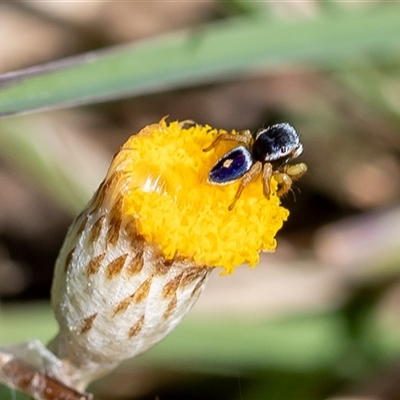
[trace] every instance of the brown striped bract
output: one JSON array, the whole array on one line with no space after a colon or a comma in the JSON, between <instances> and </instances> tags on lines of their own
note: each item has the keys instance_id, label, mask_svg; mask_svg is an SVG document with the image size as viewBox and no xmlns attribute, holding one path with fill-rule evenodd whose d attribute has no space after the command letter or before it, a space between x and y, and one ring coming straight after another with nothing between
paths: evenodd
<instances>
[{"instance_id":1,"label":"brown striped bract","mask_svg":"<svg viewBox=\"0 0 400 400\"><path fill-rule=\"evenodd\" d=\"M93 225L90 231L89 237L89 241L94 242L98 240L102 229L105 217L105 215L100 216Z\"/></svg>"},{"instance_id":2,"label":"brown striped bract","mask_svg":"<svg viewBox=\"0 0 400 400\"><path fill-rule=\"evenodd\" d=\"M143 255L142 251L136 254L135 255L129 263L126 269L127 273L129 276L131 278L141 272L142 269L144 264Z\"/></svg>"},{"instance_id":3,"label":"brown striped bract","mask_svg":"<svg viewBox=\"0 0 400 400\"><path fill-rule=\"evenodd\" d=\"M128 334L128 338L130 339L138 335L143 326L145 318L145 315L142 315L138 321L129 329Z\"/></svg>"},{"instance_id":4,"label":"brown striped bract","mask_svg":"<svg viewBox=\"0 0 400 400\"><path fill-rule=\"evenodd\" d=\"M94 314L84 319L82 322L80 330L80 334L83 334L89 331L92 327L95 319L97 315L97 313Z\"/></svg>"},{"instance_id":5,"label":"brown striped bract","mask_svg":"<svg viewBox=\"0 0 400 400\"><path fill-rule=\"evenodd\" d=\"M107 279L112 279L119 275L121 272L124 266L126 260L128 256L128 254L127 253L120 256L109 263L106 268L106 275Z\"/></svg>"},{"instance_id":6,"label":"brown striped bract","mask_svg":"<svg viewBox=\"0 0 400 400\"><path fill-rule=\"evenodd\" d=\"M89 276L97 273L99 270L101 266L102 262L106 255L106 253L102 253L90 259L90 260L87 266L86 271L87 276Z\"/></svg>"}]
</instances>

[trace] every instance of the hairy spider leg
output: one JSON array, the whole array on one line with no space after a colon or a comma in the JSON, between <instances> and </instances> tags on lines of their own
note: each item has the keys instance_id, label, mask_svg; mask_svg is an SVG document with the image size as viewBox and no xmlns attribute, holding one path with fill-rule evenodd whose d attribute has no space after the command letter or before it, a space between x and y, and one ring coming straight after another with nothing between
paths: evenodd
<instances>
[{"instance_id":1,"label":"hairy spider leg","mask_svg":"<svg viewBox=\"0 0 400 400\"><path fill-rule=\"evenodd\" d=\"M255 176L261 172L262 168L262 164L259 160L252 165L252 166L249 171L244 174L240 182L240 184L236 193L233 201L229 207L227 208L230 212L234 207L241 194L246 186L252 181Z\"/></svg>"},{"instance_id":2,"label":"hairy spider leg","mask_svg":"<svg viewBox=\"0 0 400 400\"><path fill-rule=\"evenodd\" d=\"M270 181L273 174L273 169L272 164L268 163L264 164L262 176L263 187L263 191L264 195L267 199L269 199L270 189Z\"/></svg>"},{"instance_id":3,"label":"hairy spider leg","mask_svg":"<svg viewBox=\"0 0 400 400\"><path fill-rule=\"evenodd\" d=\"M217 137L211 144L211 145L204 149L203 148L204 153L209 151L213 148L220 142L224 140L237 141L235 142L243 143L246 147L250 147L251 144L253 140L251 133L249 130L242 130L244 131L239 131L236 135L234 134L222 134Z\"/></svg>"},{"instance_id":4,"label":"hairy spider leg","mask_svg":"<svg viewBox=\"0 0 400 400\"><path fill-rule=\"evenodd\" d=\"M305 163L296 163L298 164L287 165L284 170L285 173L290 176L292 180L296 180L302 177L307 170L307 167Z\"/></svg>"},{"instance_id":5,"label":"hairy spider leg","mask_svg":"<svg viewBox=\"0 0 400 400\"><path fill-rule=\"evenodd\" d=\"M276 193L278 197L280 197L287 193L290 189L292 184L292 180L290 176L287 173L283 172L275 172L273 175L278 184L278 189Z\"/></svg>"},{"instance_id":6,"label":"hairy spider leg","mask_svg":"<svg viewBox=\"0 0 400 400\"><path fill-rule=\"evenodd\" d=\"M287 193L290 189L293 181L298 179L307 171L307 167L305 163L299 163L297 164L287 165L281 170L272 174L278 183L279 187L277 194L279 197Z\"/></svg>"}]
</instances>

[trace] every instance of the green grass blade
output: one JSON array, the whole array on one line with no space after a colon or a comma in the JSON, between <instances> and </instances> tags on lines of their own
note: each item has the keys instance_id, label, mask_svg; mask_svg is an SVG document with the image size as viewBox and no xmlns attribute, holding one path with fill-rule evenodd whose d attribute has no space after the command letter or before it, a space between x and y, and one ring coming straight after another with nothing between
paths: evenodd
<instances>
[{"instance_id":1,"label":"green grass blade","mask_svg":"<svg viewBox=\"0 0 400 400\"><path fill-rule=\"evenodd\" d=\"M190 316L170 335L161 343L133 362L153 363L178 368L188 368L207 371L211 370L228 371L234 365L244 368L265 368L273 366L307 369L329 365L335 362L342 353L344 344L346 340L341 319L335 313L323 315L305 315L266 321L251 321L205 318ZM56 332L56 324L49 305L43 302L28 306L5 306L0 313L0 347L37 338L46 344Z\"/></svg>"},{"instance_id":2,"label":"green grass blade","mask_svg":"<svg viewBox=\"0 0 400 400\"><path fill-rule=\"evenodd\" d=\"M275 368L295 370L310 370L322 368L328 368L336 363L343 353L347 342L346 334L341 317L333 312L319 315L304 315L290 316L267 320L253 321L214 319L196 320L191 316L163 341L134 362L150 362L179 369L190 369L208 372L215 372L231 374L235 375L235 369L240 368L244 370Z\"/></svg>"},{"instance_id":3,"label":"green grass blade","mask_svg":"<svg viewBox=\"0 0 400 400\"><path fill-rule=\"evenodd\" d=\"M246 370L276 368L303 371L314 371L323 368L334 368L347 353L349 345L354 346L353 338L349 337L345 321L340 313L334 311L318 314L301 314L263 320L217 318L209 316L189 315L181 325L162 342L143 355L130 362L136 364L165 366L176 369L234 374L237 367ZM0 313L0 347L35 338L47 343L56 333L57 327L49 305L45 303L37 303L28 305L4 306ZM376 352L380 360L389 360L397 357L400 351L399 339L400 331L398 326L383 326L381 320L374 318L365 322L365 329L373 330L372 339L367 343L369 350ZM360 346L362 342L357 342L358 346L350 357L359 355L359 360L363 360Z\"/></svg>"},{"instance_id":4,"label":"green grass blade","mask_svg":"<svg viewBox=\"0 0 400 400\"><path fill-rule=\"evenodd\" d=\"M27 396L12 389L0 384L0 399L5 400L29 400L31 399Z\"/></svg>"},{"instance_id":5,"label":"green grass blade","mask_svg":"<svg viewBox=\"0 0 400 400\"><path fill-rule=\"evenodd\" d=\"M399 7L371 7L368 12L333 14L316 19L291 22L285 21L271 21L269 17L231 19L209 25L196 30L171 34L134 44L90 53L14 73L6 74L0 77L0 117L37 109L44 109L91 103L174 88L180 88L227 78L250 69L261 68L265 71L285 65L296 63L309 64L315 67L335 67L348 60L356 61L365 54L385 53L399 47L400 41Z\"/></svg>"}]
</instances>

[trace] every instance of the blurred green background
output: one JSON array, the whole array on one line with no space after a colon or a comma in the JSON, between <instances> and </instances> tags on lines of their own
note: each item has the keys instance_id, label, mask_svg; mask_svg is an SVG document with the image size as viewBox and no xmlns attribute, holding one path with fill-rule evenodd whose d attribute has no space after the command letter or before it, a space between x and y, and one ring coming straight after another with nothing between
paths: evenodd
<instances>
[{"instance_id":1,"label":"blurred green background","mask_svg":"<svg viewBox=\"0 0 400 400\"><path fill-rule=\"evenodd\" d=\"M317 399L400 400L400 6L394 2L309 1L281 2L213 1L153 2L25 2L0 3L0 81L0 157L0 346L37 337L46 343L57 331L48 303L53 265L71 219L77 214L102 180L112 155L131 134L169 114L169 120L188 119L226 129L253 129L286 120L297 128L305 148L301 161L307 162L309 171L282 202L292 213L280 234L277 253L264 255L257 269L240 268L231 276L221 277L215 272L202 296L188 317L168 338L144 355L130 361L89 388L102 400L139 399L313 400ZM0 399L25 398L0 385Z\"/></svg>"}]
</instances>

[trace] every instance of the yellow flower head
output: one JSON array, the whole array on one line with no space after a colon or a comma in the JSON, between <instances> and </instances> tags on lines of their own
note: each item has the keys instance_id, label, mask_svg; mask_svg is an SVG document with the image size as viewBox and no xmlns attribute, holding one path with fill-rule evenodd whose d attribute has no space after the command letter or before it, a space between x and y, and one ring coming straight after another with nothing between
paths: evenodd
<instances>
[{"instance_id":1,"label":"yellow flower head","mask_svg":"<svg viewBox=\"0 0 400 400\"><path fill-rule=\"evenodd\" d=\"M280 199L276 194L277 182L272 177L269 200L264 195L260 176L245 188L232 211L228 210L238 188L239 181L224 186L214 185L207 182L209 172L218 159L230 150L238 145L235 141L222 141L210 151L203 152L215 139L219 135L228 132L205 126L175 122L167 123L163 118L159 123L147 126L127 141L116 155L110 168L109 175L116 171L124 174L118 189L124 198L123 207L123 214L134 218L137 230L147 241L158 244L165 257L169 259L179 256L192 259L209 267L223 267L226 273L231 273L239 264L248 263L252 266L258 264L260 251L274 251L276 247L275 235L290 213L280 205Z\"/></svg>"}]
</instances>

